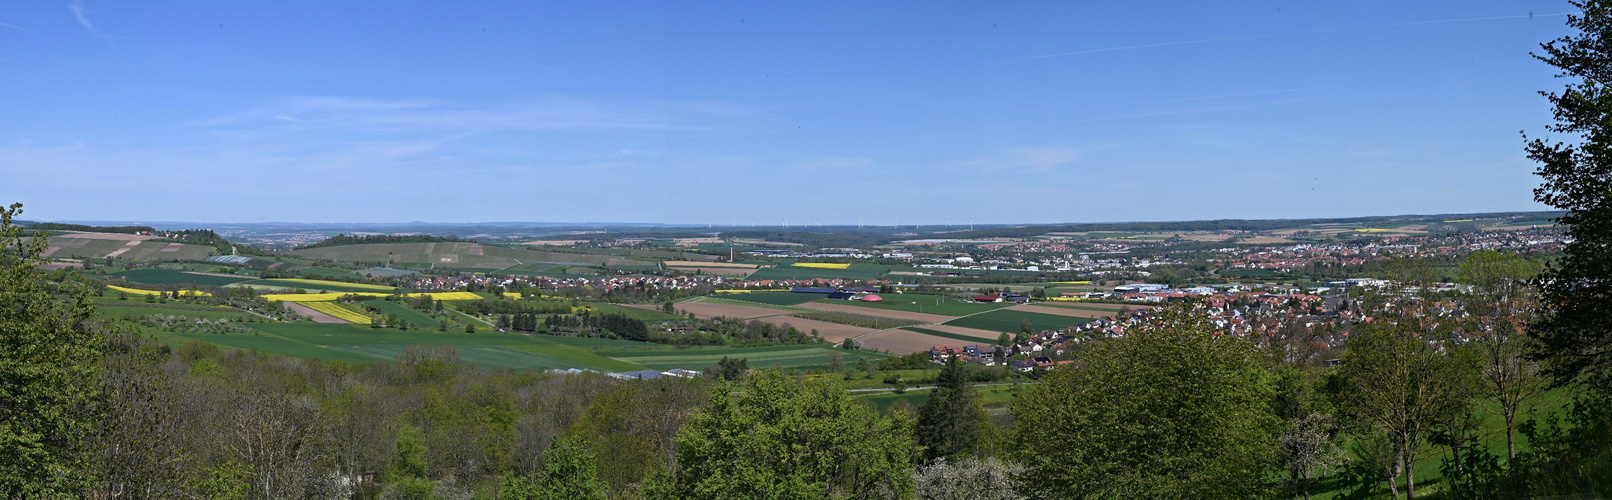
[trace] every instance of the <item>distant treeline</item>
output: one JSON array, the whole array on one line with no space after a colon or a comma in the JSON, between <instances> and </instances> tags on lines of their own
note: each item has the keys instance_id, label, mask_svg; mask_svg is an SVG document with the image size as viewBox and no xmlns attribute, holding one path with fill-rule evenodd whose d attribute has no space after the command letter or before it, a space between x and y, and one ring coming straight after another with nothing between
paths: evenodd
<instances>
[{"instance_id":1,"label":"distant treeline","mask_svg":"<svg viewBox=\"0 0 1612 500\"><path fill-rule=\"evenodd\" d=\"M1315 224L1349 224L1391 222L1432 221L1441 222L1446 219L1455 218L1477 219L1526 215L1555 217L1560 216L1561 212L1508 212L1498 213L1438 215L1382 216L1346 218L1292 219L1262 220L1228 219L1200 221L1107 223L1090 223L1028 226L939 233L930 236L962 239L996 237L1030 237L1052 232L1091 232L1095 231L1132 232L1167 231L1266 231L1286 229Z\"/></svg>"},{"instance_id":2,"label":"distant treeline","mask_svg":"<svg viewBox=\"0 0 1612 500\"><path fill-rule=\"evenodd\" d=\"M471 240L462 239L456 236L448 236L444 237L424 235L377 235L351 236L339 234L317 243L295 247L296 250L335 246L366 244L393 243L419 243L442 242L467 242Z\"/></svg>"},{"instance_id":3,"label":"distant treeline","mask_svg":"<svg viewBox=\"0 0 1612 500\"><path fill-rule=\"evenodd\" d=\"M43 230L74 231L131 234L142 232L152 232L156 230L152 227L146 226L97 226L46 222L26 224L26 228L32 230Z\"/></svg>"}]
</instances>

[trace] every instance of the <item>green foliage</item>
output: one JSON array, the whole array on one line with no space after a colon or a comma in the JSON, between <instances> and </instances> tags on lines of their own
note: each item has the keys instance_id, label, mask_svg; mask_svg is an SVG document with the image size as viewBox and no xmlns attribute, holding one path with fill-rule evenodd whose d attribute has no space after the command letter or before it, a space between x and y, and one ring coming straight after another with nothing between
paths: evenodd
<instances>
[{"instance_id":1,"label":"green foliage","mask_svg":"<svg viewBox=\"0 0 1612 500\"><path fill-rule=\"evenodd\" d=\"M501 490L499 496L500 500L538 500L555 499L578 500L605 500L608 492L597 476L596 460L586 441L576 436L569 436L554 441L544 455L544 466L541 473L515 479L506 484Z\"/></svg>"},{"instance_id":2,"label":"green foliage","mask_svg":"<svg viewBox=\"0 0 1612 500\"><path fill-rule=\"evenodd\" d=\"M618 496L628 494L634 486L662 471L669 470L673 464L674 439L685 418L705 402L711 382L709 378L685 379L666 377L618 386L596 399L574 431L586 437L595 456L612 458L610 466L599 470L600 479Z\"/></svg>"},{"instance_id":3,"label":"green foliage","mask_svg":"<svg viewBox=\"0 0 1612 500\"><path fill-rule=\"evenodd\" d=\"M427 452L424 433L418 426L405 426L399 432L395 442L396 456L394 463L393 474L399 478L417 478L426 476L428 471Z\"/></svg>"},{"instance_id":4,"label":"green foliage","mask_svg":"<svg viewBox=\"0 0 1612 500\"><path fill-rule=\"evenodd\" d=\"M1112 497L1127 498L1248 498L1260 494L1275 462L1274 440L1280 423L1270 412L1270 378L1258 366L1251 347L1241 339L1220 336L1200 313L1186 308L1169 308L1151 316L1145 323L1127 329L1126 337L1096 342L1080 351L1077 365L1052 371L1041 383L1024 391L1012 408L1015 421L1036 423L1016 426L1013 443L1029 470L1020 478L1034 487L1024 492L1038 498Z\"/></svg>"},{"instance_id":5,"label":"green foliage","mask_svg":"<svg viewBox=\"0 0 1612 500\"><path fill-rule=\"evenodd\" d=\"M1569 16L1567 24L1579 32L1542 45L1544 55L1534 56L1560 71L1559 76L1570 79L1564 91L1544 94L1554 107L1555 123L1546 130L1578 139L1577 143L1548 142L1536 138L1526 144L1527 157L1540 164L1536 172L1544 182L1535 191L1535 200L1568 212L1557 220L1571 240L1538 279L1544 310L1540 319L1530 325L1541 344L1536 354L1543 359L1561 384L1586 375L1602 386L1612 385L1612 287L1612 203L1612 118L1612 95L1607 68L1612 68L1612 6L1604 0L1586 0L1573 3L1584 11L1579 15Z\"/></svg>"},{"instance_id":6,"label":"green foliage","mask_svg":"<svg viewBox=\"0 0 1612 500\"><path fill-rule=\"evenodd\" d=\"M900 411L884 417L851 398L843 388L829 380L797 381L770 370L750 376L743 385L713 391L707 408L690 417L678 435L678 470L672 474L661 494L667 498L756 499L886 498L912 495L912 462L918 451L912 436L913 417Z\"/></svg>"},{"instance_id":7,"label":"green foliage","mask_svg":"<svg viewBox=\"0 0 1612 500\"><path fill-rule=\"evenodd\" d=\"M70 281L50 283L35 268L44 261L39 257L48 246L43 233L25 243L22 229L13 224L13 217L21 213L21 203L0 210L0 498L64 497L74 490L74 482L83 469L83 449L97 417L91 412L99 395L96 380L102 366L97 363L104 341L89 322L94 310L89 286Z\"/></svg>"},{"instance_id":8,"label":"green foliage","mask_svg":"<svg viewBox=\"0 0 1612 500\"><path fill-rule=\"evenodd\" d=\"M1394 305L1374 306L1374 321L1357 326L1350 336L1349 347L1339 372L1343 382L1341 397L1343 409L1358 421L1388 435L1398 456L1394 461L1403 465L1394 469L1393 477L1401 470L1405 471L1407 491L1414 492L1415 458L1427 444L1427 438L1438 425L1455 415L1465 414L1477 388L1477 367L1470 357L1449 355L1455 350L1442 351L1431 343L1444 337L1435 335L1432 319L1405 314L1406 309L1418 304L1413 298L1397 297Z\"/></svg>"},{"instance_id":9,"label":"green foliage","mask_svg":"<svg viewBox=\"0 0 1612 500\"><path fill-rule=\"evenodd\" d=\"M925 457L930 460L977 454L980 448L988 444L988 428L991 424L976 394L969 389L970 376L964 364L955 357L950 357L940 372L928 401L918 408L918 418L916 432L919 443L924 446Z\"/></svg>"}]
</instances>

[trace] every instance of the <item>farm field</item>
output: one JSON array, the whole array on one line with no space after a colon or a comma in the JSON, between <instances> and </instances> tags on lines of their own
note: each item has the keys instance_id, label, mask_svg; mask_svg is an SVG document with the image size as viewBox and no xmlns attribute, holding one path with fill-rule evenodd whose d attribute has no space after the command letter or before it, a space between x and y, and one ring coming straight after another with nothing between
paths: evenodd
<instances>
[{"instance_id":1,"label":"farm field","mask_svg":"<svg viewBox=\"0 0 1612 500\"><path fill-rule=\"evenodd\" d=\"M206 319L233 319L238 316L249 317L256 317L248 313L234 308L194 306L178 304L147 304L131 300L126 302L113 300L108 303L96 299L96 313L98 317L113 319L120 319L128 317L136 318L148 315L158 314Z\"/></svg>"},{"instance_id":2,"label":"farm field","mask_svg":"<svg viewBox=\"0 0 1612 500\"><path fill-rule=\"evenodd\" d=\"M130 282L153 285L191 284L213 286L226 286L231 284L254 280L252 277L228 277L209 274L200 274L167 269L137 269L114 273L110 276L128 279Z\"/></svg>"},{"instance_id":3,"label":"farm field","mask_svg":"<svg viewBox=\"0 0 1612 500\"><path fill-rule=\"evenodd\" d=\"M730 293L721 295L722 299L773 305L793 306L821 299L824 294L806 293L776 292L757 292L753 293Z\"/></svg>"},{"instance_id":4,"label":"farm field","mask_svg":"<svg viewBox=\"0 0 1612 500\"><path fill-rule=\"evenodd\" d=\"M935 346L942 345L958 345L954 339L932 335L916 331L902 329L883 330L856 339L862 348L884 351L899 355L922 351L926 351Z\"/></svg>"},{"instance_id":5,"label":"farm field","mask_svg":"<svg viewBox=\"0 0 1612 500\"><path fill-rule=\"evenodd\" d=\"M1101 317L1113 316L1119 311L1115 310L1101 310L1066 308L1036 305L1021 305L1013 308L1014 311L1028 312L1042 314L1072 317L1089 318L1093 319Z\"/></svg>"},{"instance_id":6,"label":"farm field","mask_svg":"<svg viewBox=\"0 0 1612 500\"><path fill-rule=\"evenodd\" d=\"M274 278L245 281L234 284L234 286L245 286L263 290L294 289L302 289L310 291L347 292L372 292L389 293L395 288L386 286L358 283L349 283L321 280L307 279Z\"/></svg>"},{"instance_id":7,"label":"farm field","mask_svg":"<svg viewBox=\"0 0 1612 500\"><path fill-rule=\"evenodd\" d=\"M999 337L1001 332L992 332L984 330L943 325L906 326L903 329L964 342L962 345L986 343L984 344L994 344Z\"/></svg>"},{"instance_id":8,"label":"farm field","mask_svg":"<svg viewBox=\"0 0 1612 500\"><path fill-rule=\"evenodd\" d=\"M859 307L852 304L859 301L852 301L825 299L823 300L799 304L800 307L825 311L843 312L861 315L875 316L928 323L942 323L956 318L955 317L935 314L923 313L886 308Z\"/></svg>"},{"instance_id":9,"label":"farm field","mask_svg":"<svg viewBox=\"0 0 1612 500\"><path fill-rule=\"evenodd\" d=\"M688 320L686 317L659 311L658 308L645 308L598 302L580 302L578 306L587 306L597 314L620 314L647 322L671 321Z\"/></svg>"},{"instance_id":10,"label":"farm field","mask_svg":"<svg viewBox=\"0 0 1612 500\"><path fill-rule=\"evenodd\" d=\"M434 330L438 328L440 320L402 304L385 300L367 300L358 303L367 306L376 306L384 313L395 313L404 320L414 323L421 328Z\"/></svg>"},{"instance_id":11,"label":"farm field","mask_svg":"<svg viewBox=\"0 0 1612 500\"><path fill-rule=\"evenodd\" d=\"M345 305L334 302L311 302L304 304L299 304L293 303L290 307L303 307L351 323L362 324L366 324L370 323L371 319L368 315L354 310Z\"/></svg>"},{"instance_id":12,"label":"farm field","mask_svg":"<svg viewBox=\"0 0 1612 500\"><path fill-rule=\"evenodd\" d=\"M842 270L850 268L851 264L845 263L809 263L797 262L790 265L793 267L799 267L821 269L829 269Z\"/></svg>"},{"instance_id":13,"label":"farm field","mask_svg":"<svg viewBox=\"0 0 1612 500\"><path fill-rule=\"evenodd\" d=\"M112 285L108 285L107 288L114 291L132 295L162 295L168 293L166 292L125 287ZM208 292L196 290L179 290L180 296L212 296Z\"/></svg>"},{"instance_id":14,"label":"farm field","mask_svg":"<svg viewBox=\"0 0 1612 500\"><path fill-rule=\"evenodd\" d=\"M856 279L861 280L874 279L884 275L892 267L869 264L851 264L847 269L832 269L797 267L780 262L774 267L761 269L750 275L749 279L755 280L804 279Z\"/></svg>"},{"instance_id":15,"label":"farm field","mask_svg":"<svg viewBox=\"0 0 1612 500\"><path fill-rule=\"evenodd\" d=\"M1010 310L1000 310L982 314L960 318L945 323L946 325L973 328L990 331L1016 333L1020 332L1020 324L1022 320L1029 320L1033 328L1038 331L1042 330L1055 329L1086 323L1090 319Z\"/></svg>"},{"instance_id":16,"label":"farm field","mask_svg":"<svg viewBox=\"0 0 1612 500\"><path fill-rule=\"evenodd\" d=\"M314 309L302 303L291 302L284 305L285 308L292 313L307 318L315 323L324 324L350 324L354 323Z\"/></svg>"},{"instance_id":17,"label":"farm field","mask_svg":"<svg viewBox=\"0 0 1612 500\"><path fill-rule=\"evenodd\" d=\"M1013 305L1009 303L983 303L970 301L964 302L947 296L880 294L885 300L881 302L836 301L832 303L843 303L858 307L884 309L950 316L962 316L1004 308Z\"/></svg>"},{"instance_id":18,"label":"farm field","mask_svg":"<svg viewBox=\"0 0 1612 500\"><path fill-rule=\"evenodd\" d=\"M694 301L683 302L676 305L677 309L686 311L694 314L701 319L707 319L718 316L722 316L734 318L756 318L783 314L787 314L791 311L766 308L724 304L713 302L705 302L706 298Z\"/></svg>"},{"instance_id":19,"label":"farm field","mask_svg":"<svg viewBox=\"0 0 1612 500\"><path fill-rule=\"evenodd\" d=\"M304 302L333 301L348 295L355 295L369 297L384 297L391 294L375 292L334 292L330 293L286 294L266 294L261 296L266 300L288 302ZM408 293L403 296L410 297L429 296L437 300L445 301L480 300L481 296L471 292L428 292L424 293Z\"/></svg>"},{"instance_id":20,"label":"farm field","mask_svg":"<svg viewBox=\"0 0 1612 500\"><path fill-rule=\"evenodd\" d=\"M828 352L840 352L847 364L854 364L857 358L866 357L871 361L883 358L882 354L859 351L845 351L827 347L811 346L769 346L740 348L724 347L702 347L668 351L644 351L607 353L610 357L661 370L680 368L699 370L725 357L746 359L749 367L762 368L778 365L787 368L807 368L824 366Z\"/></svg>"}]
</instances>

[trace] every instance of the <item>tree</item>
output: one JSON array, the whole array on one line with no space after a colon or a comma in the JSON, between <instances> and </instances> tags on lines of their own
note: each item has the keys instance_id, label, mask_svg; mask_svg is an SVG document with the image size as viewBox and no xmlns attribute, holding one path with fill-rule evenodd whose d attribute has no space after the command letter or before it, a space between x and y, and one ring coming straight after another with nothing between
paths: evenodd
<instances>
[{"instance_id":1,"label":"tree","mask_svg":"<svg viewBox=\"0 0 1612 500\"><path fill-rule=\"evenodd\" d=\"M35 233L29 241L12 219L22 212L20 203L0 210L0 498L70 497L85 467L85 445L96 421L95 403L100 397L97 385L103 341L90 319L93 311L89 288L72 280L50 283L36 268L45 262L41 256L48 246L44 233Z\"/></svg>"},{"instance_id":2,"label":"tree","mask_svg":"<svg viewBox=\"0 0 1612 500\"><path fill-rule=\"evenodd\" d=\"M844 357L842 353L831 351L826 354L825 361L825 365L828 372L833 373L839 373L845 367Z\"/></svg>"},{"instance_id":3,"label":"tree","mask_svg":"<svg viewBox=\"0 0 1612 500\"><path fill-rule=\"evenodd\" d=\"M1007 332L1002 332L999 336L997 340L997 345L1002 346L1007 346L1013 343L1012 335L1011 337Z\"/></svg>"},{"instance_id":4,"label":"tree","mask_svg":"<svg viewBox=\"0 0 1612 500\"><path fill-rule=\"evenodd\" d=\"M544 455L544 467L542 471L529 476L515 479L502 488L499 495L500 500L529 500L552 499L583 500L603 500L607 498L607 491L604 484L598 480L596 460L586 441L576 435L554 440Z\"/></svg>"},{"instance_id":5,"label":"tree","mask_svg":"<svg viewBox=\"0 0 1612 500\"><path fill-rule=\"evenodd\" d=\"M1024 467L1013 463L1003 461L993 457L986 459L963 458L954 460L940 459L929 465L921 468L914 474L918 500L1016 500L1025 498L1016 492L1013 478L1024 472Z\"/></svg>"},{"instance_id":6,"label":"tree","mask_svg":"<svg viewBox=\"0 0 1612 500\"><path fill-rule=\"evenodd\" d=\"M1479 405L1484 409L1501 417L1505 425L1509 459L1516 456L1515 433L1517 417L1532 410L1534 401L1548 389L1549 381L1536 362L1526 356L1527 342L1524 326L1527 322L1533 304L1522 299L1527 271L1524 261L1515 254L1504 254L1490 250L1482 250L1471 254L1464 260L1459 272L1461 281L1472 287L1471 292L1463 295L1461 302L1468 315L1463 322L1474 340L1470 345L1481 366L1480 379L1484 393L1494 399L1495 405Z\"/></svg>"},{"instance_id":7,"label":"tree","mask_svg":"<svg viewBox=\"0 0 1612 500\"><path fill-rule=\"evenodd\" d=\"M1260 368L1253 349L1246 340L1221 336L1200 311L1180 306L1160 310L1119 338L1096 341L1078 353L1075 365L1054 370L1040 383L1025 390L1011 408L1016 421L1036 423L1014 427L1013 448L1021 452L1028 470L1020 478L1035 485L1024 492L1038 498L1122 497L1175 498L1242 498L1258 496L1276 464L1275 441L1282 423L1271 413L1269 376Z\"/></svg>"},{"instance_id":8,"label":"tree","mask_svg":"<svg viewBox=\"0 0 1612 500\"><path fill-rule=\"evenodd\" d=\"M1426 443L1426 439L1440 417L1451 413L1453 407L1464 408L1472 396L1475 367L1465 366L1464 360L1441 353L1431 342L1443 339L1423 323L1431 320L1408 313L1419 305L1412 300L1399 297L1399 303L1381 305L1375 308L1374 321L1359 325L1351 335L1339 374L1344 382L1341 398L1345 410L1361 421L1369 423L1392 438L1400 469L1406 474L1406 497L1414 498L1414 467L1417 454Z\"/></svg>"},{"instance_id":9,"label":"tree","mask_svg":"<svg viewBox=\"0 0 1612 500\"><path fill-rule=\"evenodd\" d=\"M1278 441L1288 466L1290 477L1295 486L1299 488L1306 500L1310 499L1310 488L1318 477L1326 474L1328 469L1344 461L1346 457L1333 441L1333 434L1335 427L1332 416L1325 413L1312 413L1304 417L1292 419L1288 427Z\"/></svg>"},{"instance_id":10,"label":"tree","mask_svg":"<svg viewBox=\"0 0 1612 500\"><path fill-rule=\"evenodd\" d=\"M973 454L985 440L984 427L989 421L975 393L969 389L969 374L964 364L954 356L949 358L936 378L936 387L931 391L929 400L918 408L917 436L927 459L952 458Z\"/></svg>"},{"instance_id":11,"label":"tree","mask_svg":"<svg viewBox=\"0 0 1612 500\"><path fill-rule=\"evenodd\" d=\"M829 380L797 381L771 369L749 377L742 386L713 389L707 408L692 415L678 434L678 467L658 493L665 498L746 499L760 498L781 499L864 498L908 497L912 492L912 461L917 453L910 415L899 411L883 417L871 408L853 399L843 387Z\"/></svg>"},{"instance_id":12,"label":"tree","mask_svg":"<svg viewBox=\"0 0 1612 500\"><path fill-rule=\"evenodd\" d=\"M1029 319L1022 319L1020 323L1020 330L1021 334L1025 335L1029 335L1033 333L1034 329L1033 325Z\"/></svg>"},{"instance_id":13,"label":"tree","mask_svg":"<svg viewBox=\"0 0 1612 500\"><path fill-rule=\"evenodd\" d=\"M1538 137L1526 143L1527 156L1540 165L1535 172L1544 181L1534 192L1535 200L1567 212L1555 221L1564 228L1569 241L1560 258L1553 260L1537 280L1543 308L1539 319L1529 326L1540 344L1533 355L1544 362L1559 383L1566 383L1585 375L1603 387L1612 383L1612 251L1606 250L1612 246L1612 85L1612 4L1603 0L1582 0L1574 3L1583 13L1569 16L1566 24L1579 32L1541 45L1544 55L1533 56L1560 71L1557 76L1571 80L1561 92L1542 92L1552 105L1555 123L1546 130L1571 137L1571 142L1549 142Z\"/></svg>"}]
</instances>

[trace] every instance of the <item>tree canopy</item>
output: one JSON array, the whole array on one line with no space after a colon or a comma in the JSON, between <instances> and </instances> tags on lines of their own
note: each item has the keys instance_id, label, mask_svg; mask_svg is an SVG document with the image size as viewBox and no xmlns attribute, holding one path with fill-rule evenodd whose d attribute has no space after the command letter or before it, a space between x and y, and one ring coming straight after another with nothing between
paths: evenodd
<instances>
[{"instance_id":1,"label":"tree canopy","mask_svg":"<svg viewBox=\"0 0 1612 500\"><path fill-rule=\"evenodd\" d=\"M881 498L910 496L914 484L910 474L918 449L912 436L913 418L899 411L883 417L863 403L853 400L843 387L828 380L798 381L773 370L766 370L748 377L744 383L713 391L708 406L688 419L678 435L678 468L659 496L672 498L727 499L772 499Z\"/></svg>"},{"instance_id":2,"label":"tree canopy","mask_svg":"<svg viewBox=\"0 0 1612 500\"><path fill-rule=\"evenodd\" d=\"M1012 407L1016 422L1014 443L1028 469L1022 478L1036 485L1025 493L1044 498L1122 497L1127 498L1248 498L1261 492L1276 463L1275 439L1281 423L1270 410L1271 384L1247 341L1218 335L1201 312L1186 308L1166 308L1117 339L1099 341L1079 351L1076 366L1053 371L1037 385L1028 389Z\"/></svg>"},{"instance_id":3,"label":"tree canopy","mask_svg":"<svg viewBox=\"0 0 1612 500\"><path fill-rule=\"evenodd\" d=\"M1535 173L1544 181L1534 192L1536 201L1567 211L1557 220L1571 240L1536 282L1542 294L1543 315L1531 325L1541 345L1535 356L1544 359L1560 384L1588 375L1602 386L1612 383L1612 2L1592 0L1574 3L1583 13L1569 16L1567 24L1578 32L1540 45L1544 53L1533 56L1560 71L1557 76L1570 80L1562 91L1542 93L1553 106L1554 123L1546 130L1569 137L1567 142L1536 138L1526 143L1527 157L1539 164Z\"/></svg>"}]
</instances>

